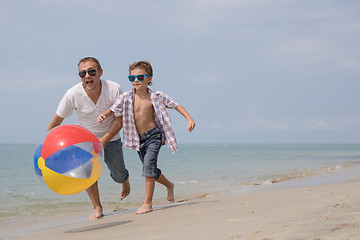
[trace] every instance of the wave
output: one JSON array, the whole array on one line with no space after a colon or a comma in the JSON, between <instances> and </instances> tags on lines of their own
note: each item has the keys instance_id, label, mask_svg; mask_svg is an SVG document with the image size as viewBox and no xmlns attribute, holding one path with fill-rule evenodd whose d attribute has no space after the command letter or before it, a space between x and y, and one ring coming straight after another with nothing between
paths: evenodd
<instances>
[{"instance_id":1,"label":"wave","mask_svg":"<svg viewBox=\"0 0 360 240\"><path fill-rule=\"evenodd\" d=\"M292 172L288 173L265 176L256 180L252 181L249 183L246 184L248 185L268 185L276 183L281 182L302 178L319 175L328 174L334 173L342 169L347 168L358 165L360 164L359 162L346 162L341 165L339 165L329 166L318 170L312 169L293 169Z\"/></svg>"}]
</instances>

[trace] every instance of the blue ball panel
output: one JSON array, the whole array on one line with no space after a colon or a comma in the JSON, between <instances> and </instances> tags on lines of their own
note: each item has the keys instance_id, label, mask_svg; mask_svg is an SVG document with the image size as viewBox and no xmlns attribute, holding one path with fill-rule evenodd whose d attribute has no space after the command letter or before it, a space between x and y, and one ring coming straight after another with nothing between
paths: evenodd
<instances>
[{"instance_id":1,"label":"blue ball panel","mask_svg":"<svg viewBox=\"0 0 360 240\"><path fill-rule=\"evenodd\" d=\"M34 154L34 165L35 171L38 176L42 177L42 171L39 169L38 164L38 160L41 156L41 155L43 144L38 144L36 148Z\"/></svg>"},{"instance_id":2,"label":"blue ball panel","mask_svg":"<svg viewBox=\"0 0 360 240\"><path fill-rule=\"evenodd\" d=\"M56 172L61 174L67 172L68 172L79 167L83 165L87 162L91 160L92 156L91 152L85 151L85 150L74 145L71 145L56 152L50 156L46 159L45 160L45 166Z\"/></svg>"}]
</instances>

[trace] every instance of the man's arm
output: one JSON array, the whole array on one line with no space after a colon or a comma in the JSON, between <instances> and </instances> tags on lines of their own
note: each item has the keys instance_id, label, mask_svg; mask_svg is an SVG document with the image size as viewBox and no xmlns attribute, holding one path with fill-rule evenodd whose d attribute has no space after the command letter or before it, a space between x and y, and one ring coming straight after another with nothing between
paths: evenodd
<instances>
[{"instance_id":1,"label":"man's arm","mask_svg":"<svg viewBox=\"0 0 360 240\"><path fill-rule=\"evenodd\" d=\"M123 117L121 116L117 117L115 117L115 120L112 126L108 132L100 139L101 144L102 142L104 149L106 145L121 129L123 124Z\"/></svg>"},{"instance_id":2,"label":"man's arm","mask_svg":"<svg viewBox=\"0 0 360 240\"><path fill-rule=\"evenodd\" d=\"M59 117L56 113L50 122L47 129L47 132L54 128L55 127L59 126L64 120L64 118L60 117Z\"/></svg>"}]
</instances>

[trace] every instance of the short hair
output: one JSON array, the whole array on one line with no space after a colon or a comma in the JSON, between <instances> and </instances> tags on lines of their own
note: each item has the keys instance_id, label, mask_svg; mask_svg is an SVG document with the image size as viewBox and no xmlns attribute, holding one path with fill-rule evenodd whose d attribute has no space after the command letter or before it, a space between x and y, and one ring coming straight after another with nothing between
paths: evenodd
<instances>
[{"instance_id":1,"label":"short hair","mask_svg":"<svg viewBox=\"0 0 360 240\"><path fill-rule=\"evenodd\" d=\"M134 63L130 65L129 66L129 74L130 74L132 70L136 69L136 68L145 70L146 74L149 74L147 75L153 76L153 72L151 64L147 61L139 61Z\"/></svg>"},{"instance_id":2,"label":"short hair","mask_svg":"<svg viewBox=\"0 0 360 240\"><path fill-rule=\"evenodd\" d=\"M78 68L80 64L83 63L88 62L86 61L91 61L95 62L95 65L96 63L98 69L96 70L100 70L101 68L100 62L94 57L86 57L84 58L83 58L79 61L78 66Z\"/></svg>"}]
</instances>

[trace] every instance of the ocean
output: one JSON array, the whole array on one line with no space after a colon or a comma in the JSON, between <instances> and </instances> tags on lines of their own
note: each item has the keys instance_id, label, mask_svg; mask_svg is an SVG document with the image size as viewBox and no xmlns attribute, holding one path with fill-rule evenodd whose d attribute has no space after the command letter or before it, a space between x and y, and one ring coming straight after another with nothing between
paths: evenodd
<instances>
[{"instance_id":1,"label":"ocean","mask_svg":"<svg viewBox=\"0 0 360 240\"><path fill-rule=\"evenodd\" d=\"M179 151L174 154L164 145L161 150L158 161L158 166L166 177L175 184L175 199L179 202L200 198L216 194L240 194L255 191L267 191L275 188L303 186L339 182L360 176L360 144L179 144ZM88 216L92 213L92 205L85 191L72 195L60 195L51 191L46 185L39 180L34 171L34 156L35 144L0 144L1 159L0 174L0 238L6 239L52 227L87 221ZM130 173L131 194L121 202L119 197L121 185L117 184L110 178L108 170L105 166L99 181L99 188L105 216L109 216L135 210L142 204L144 197L144 179L141 175L141 163L136 152L124 148L125 164ZM167 205L165 188L157 183L155 190L153 206L159 206Z\"/></svg>"}]
</instances>

